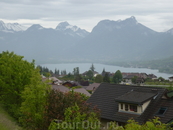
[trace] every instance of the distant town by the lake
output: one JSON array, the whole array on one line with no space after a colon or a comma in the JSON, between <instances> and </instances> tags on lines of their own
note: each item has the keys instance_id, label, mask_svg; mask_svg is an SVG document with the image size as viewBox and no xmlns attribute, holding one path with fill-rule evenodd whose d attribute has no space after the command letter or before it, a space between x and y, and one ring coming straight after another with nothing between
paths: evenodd
<instances>
[{"instance_id":1,"label":"distant town by the lake","mask_svg":"<svg viewBox=\"0 0 173 130\"><path fill-rule=\"evenodd\" d=\"M154 69L140 68L123 67L117 66L109 65L94 63L93 64L95 68L95 71L99 72L97 73L102 73L103 69L106 69L104 70L111 73L115 73L118 70L122 71L120 72L136 73L140 73L153 74L157 76L158 77L164 77L162 78L167 79L172 76L171 74L163 73L159 72L159 71ZM42 67L46 67L54 72L55 68L56 69L61 71L66 70L67 73L72 73L74 68L79 67L80 74L81 73L85 73L83 72L88 71L92 63L63 63L61 64L41 64Z\"/></svg>"}]
</instances>

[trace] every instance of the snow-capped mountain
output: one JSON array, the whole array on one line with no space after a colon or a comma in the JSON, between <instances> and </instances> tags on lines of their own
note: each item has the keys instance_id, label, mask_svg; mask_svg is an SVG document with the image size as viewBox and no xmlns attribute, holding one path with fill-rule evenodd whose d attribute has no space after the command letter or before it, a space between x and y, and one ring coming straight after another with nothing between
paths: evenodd
<instances>
[{"instance_id":1,"label":"snow-capped mountain","mask_svg":"<svg viewBox=\"0 0 173 130\"><path fill-rule=\"evenodd\" d=\"M5 23L2 21L0 21L0 31L13 32L24 31L28 28L17 23Z\"/></svg>"},{"instance_id":2,"label":"snow-capped mountain","mask_svg":"<svg viewBox=\"0 0 173 130\"><path fill-rule=\"evenodd\" d=\"M0 31L5 30L7 30L7 28L4 22L2 21L0 21Z\"/></svg>"},{"instance_id":3,"label":"snow-capped mountain","mask_svg":"<svg viewBox=\"0 0 173 130\"><path fill-rule=\"evenodd\" d=\"M60 23L59 23L57 27L55 29L64 33L64 34L68 34L74 36L79 35L77 36L84 37L86 36L90 33L86 31L87 30L81 29L79 27L71 25L67 22L62 22Z\"/></svg>"},{"instance_id":4,"label":"snow-capped mountain","mask_svg":"<svg viewBox=\"0 0 173 130\"><path fill-rule=\"evenodd\" d=\"M24 31L28 28L17 23L7 23L6 25L9 30L18 31Z\"/></svg>"}]
</instances>

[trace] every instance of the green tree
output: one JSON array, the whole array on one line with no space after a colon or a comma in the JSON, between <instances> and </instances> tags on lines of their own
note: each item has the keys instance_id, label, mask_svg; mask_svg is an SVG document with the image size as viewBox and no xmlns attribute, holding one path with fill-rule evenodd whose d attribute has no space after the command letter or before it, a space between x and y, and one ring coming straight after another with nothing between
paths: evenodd
<instances>
[{"instance_id":1,"label":"green tree","mask_svg":"<svg viewBox=\"0 0 173 130\"><path fill-rule=\"evenodd\" d=\"M81 73L79 71L79 67L75 67L77 68L74 68L73 72L74 76L74 80L80 82L82 80L82 76L78 73Z\"/></svg>"},{"instance_id":2,"label":"green tree","mask_svg":"<svg viewBox=\"0 0 173 130\"><path fill-rule=\"evenodd\" d=\"M122 81L122 74L120 70L117 70L114 75L112 79L113 82L118 84L119 83Z\"/></svg>"},{"instance_id":3,"label":"green tree","mask_svg":"<svg viewBox=\"0 0 173 130\"><path fill-rule=\"evenodd\" d=\"M167 130L168 129L166 124L160 122L158 117L156 118L151 120L146 122L146 123L142 125L138 124L138 122L136 122L133 120L128 120L128 124L125 126L125 130Z\"/></svg>"},{"instance_id":4,"label":"green tree","mask_svg":"<svg viewBox=\"0 0 173 130\"><path fill-rule=\"evenodd\" d=\"M51 75L49 72L46 72L45 75L48 79Z\"/></svg>"},{"instance_id":5,"label":"green tree","mask_svg":"<svg viewBox=\"0 0 173 130\"><path fill-rule=\"evenodd\" d=\"M90 69L86 74L87 78L91 80L93 79L93 73Z\"/></svg>"},{"instance_id":6,"label":"green tree","mask_svg":"<svg viewBox=\"0 0 173 130\"><path fill-rule=\"evenodd\" d=\"M80 75L76 75L74 79L75 81L80 82L82 80L82 76L79 74Z\"/></svg>"},{"instance_id":7,"label":"green tree","mask_svg":"<svg viewBox=\"0 0 173 130\"><path fill-rule=\"evenodd\" d=\"M165 80L164 78L160 77L159 76L158 81L162 81L161 82Z\"/></svg>"},{"instance_id":8,"label":"green tree","mask_svg":"<svg viewBox=\"0 0 173 130\"><path fill-rule=\"evenodd\" d=\"M73 72L74 76L79 75L80 71L79 73L79 67L77 67L73 69Z\"/></svg>"},{"instance_id":9,"label":"green tree","mask_svg":"<svg viewBox=\"0 0 173 130\"><path fill-rule=\"evenodd\" d=\"M66 75L66 70L61 70L61 75Z\"/></svg>"},{"instance_id":10,"label":"green tree","mask_svg":"<svg viewBox=\"0 0 173 130\"><path fill-rule=\"evenodd\" d=\"M103 76L101 75L97 75L95 78L95 82L98 83L102 83L103 81Z\"/></svg>"},{"instance_id":11,"label":"green tree","mask_svg":"<svg viewBox=\"0 0 173 130\"><path fill-rule=\"evenodd\" d=\"M7 111L14 117L17 118L19 117L20 113L19 109L21 105L22 101L21 94L26 86L30 84L31 84L32 73L37 70L36 69L35 66L34 61L30 63L27 61L25 59L24 61L22 56L17 55L12 52L11 53L7 51L8 52L2 52L0 55L0 95L0 99L5 106Z\"/></svg>"},{"instance_id":12,"label":"green tree","mask_svg":"<svg viewBox=\"0 0 173 130\"><path fill-rule=\"evenodd\" d=\"M139 77L135 76L131 79L132 81L132 83L136 84L137 80L137 78Z\"/></svg>"},{"instance_id":13,"label":"green tree","mask_svg":"<svg viewBox=\"0 0 173 130\"><path fill-rule=\"evenodd\" d=\"M161 122L160 122L158 117L157 117L153 119L152 119L141 125L139 123L132 119L128 120L126 125L124 127L120 126L118 126L117 127L116 122L110 122L109 125L108 130L172 130L172 128L168 125L170 124L165 124Z\"/></svg>"},{"instance_id":14,"label":"green tree","mask_svg":"<svg viewBox=\"0 0 173 130\"><path fill-rule=\"evenodd\" d=\"M95 68L93 64L92 64L90 68L91 71L94 72Z\"/></svg>"},{"instance_id":15,"label":"green tree","mask_svg":"<svg viewBox=\"0 0 173 130\"><path fill-rule=\"evenodd\" d=\"M59 76L59 69L58 71L56 68L54 73Z\"/></svg>"},{"instance_id":16,"label":"green tree","mask_svg":"<svg viewBox=\"0 0 173 130\"><path fill-rule=\"evenodd\" d=\"M107 73L105 73L105 76L103 78L103 82L111 83L110 82L109 74Z\"/></svg>"},{"instance_id":17,"label":"green tree","mask_svg":"<svg viewBox=\"0 0 173 130\"><path fill-rule=\"evenodd\" d=\"M35 71L31 74L33 75L31 79L31 83L25 87L24 91L21 94L21 98L22 96L23 101L20 108L21 115L19 119L19 121L22 125L24 127L27 129L33 129L31 130L41 129L43 126L44 120L43 120L44 115L45 107L47 103L47 97L49 92L50 86L49 88L48 84L43 83L40 79L41 79L39 73L36 72L38 71Z\"/></svg>"},{"instance_id":18,"label":"green tree","mask_svg":"<svg viewBox=\"0 0 173 130\"><path fill-rule=\"evenodd\" d=\"M105 72L105 68L104 68L101 75L104 76L105 76L106 70Z\"/></svg>"}]
</instances>

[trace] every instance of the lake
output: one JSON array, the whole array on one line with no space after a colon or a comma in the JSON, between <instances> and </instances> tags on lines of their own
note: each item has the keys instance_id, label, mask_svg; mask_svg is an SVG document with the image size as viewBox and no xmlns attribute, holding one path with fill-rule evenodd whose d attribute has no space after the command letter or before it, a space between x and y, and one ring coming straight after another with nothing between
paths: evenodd
<instances>
[{"instance_id":1,"label":"lake","mask_svg":"<svg viewBox=\"0 0 173 130\"><path fill-rule=\"evenodd\" d=\"M171 74L161 73L157 70L142 68L128 68L116 66L110 65L101 64L93 63L94 67L95 67L95 71L100 72L98 73L102 73L102 72L105 67L105 71L109 72L113 72L114 73L118 70L120 70L122 72L136 72L140 73L153 74L157 76L158 77L162 77L166 79L169 79L167 78L173 76L173 74ZM92 64L90 63L64 63L60 64L41 64L42 67L46 67L54 72L55 69L62 71L60 70L66 70L67 73L71 72L72 73L74 68L76 67L80 67L79 68L80 73L82 73L90 69L90 68Z\"/></svg>"}]
</instances>

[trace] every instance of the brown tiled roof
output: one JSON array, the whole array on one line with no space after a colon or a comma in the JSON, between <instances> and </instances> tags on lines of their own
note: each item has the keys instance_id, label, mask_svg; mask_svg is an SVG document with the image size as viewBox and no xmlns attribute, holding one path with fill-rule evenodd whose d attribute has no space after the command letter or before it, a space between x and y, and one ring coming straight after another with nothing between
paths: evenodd
<instances>
[{"instance_id":1,"label":"brown tiled roof","mask_svg":"<svg viewBox=\"0 0 173 130\"><path fill-rule=\"evenodd\" d=\"M142 123L146 122L149 119L153 118L154 114L155 116L156 111L154 111L156 107L160 102L161 98L167 89L162 88L138 86L121 85L115 84L102 83L91 96L88 100L87 102L92 104L94 106L96 105L101 111L101 118L107 119L115 121L124 122L126 123L128 119L132 118L136 119L137 122ZM153 95L146 96L145 99L146 99L153 96L154 94L158 93L158 95L151 99L151 102L142 114L137 116L136 114L127 114L120 112L118 112L118 102L115 101L115 99L131 91L131 90L142 93L153 93ZM143 99L139 100L142 101L143 101ZM141 96L143 96L142 94Z\"/></svg>"},{"instance_id":2,"label":"brown tiled roof","mask_svg":"<svg viewBox=\"0 0 173 130\"><path fill-rule=\"evenodd\" d=\"M156 95L158 93L152 93L138 92L131 90L133 91L128 92L121 96L115 99L117 102L122 102L127 103L138 104L142 105L142 104L150 99Z\"/></svg>"}]
</instances>

